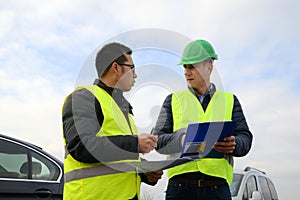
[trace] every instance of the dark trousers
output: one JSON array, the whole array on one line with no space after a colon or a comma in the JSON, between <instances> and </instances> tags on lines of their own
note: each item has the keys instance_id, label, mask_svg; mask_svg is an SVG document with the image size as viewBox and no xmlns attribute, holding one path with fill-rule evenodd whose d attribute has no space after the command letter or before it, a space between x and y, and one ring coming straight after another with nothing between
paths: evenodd
<instances>
[{"instance_id":1,"label":"dark trousers","mask_svg":"<svg viewBox=\"0 0 300 200\"><path fill-rule=\"evenodd\" d=\"M230 190L228 185L226 184L211 186L198 187L197 185L193 185L186 183L187 184L171 179L170 178L168 185L166 193L166 200L219 200L231 200L231 195Z\"/></svg>"}]
</instances>

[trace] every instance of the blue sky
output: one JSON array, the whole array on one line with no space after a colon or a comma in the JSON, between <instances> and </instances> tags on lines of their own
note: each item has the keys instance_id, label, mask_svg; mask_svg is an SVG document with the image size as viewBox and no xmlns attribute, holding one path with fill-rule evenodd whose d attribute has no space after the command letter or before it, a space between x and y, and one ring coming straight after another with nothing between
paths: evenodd
<instances>
[{"instance_id":1,"label":"blue sky","mask_svg":"<svg viewBox=\"0 0 300 200\"><path fill-rule=\"evenodd\" d=\"M89 0L85 1L57 0L50 1L24 0L0 0L1 5L0 12L0 129L1 133L29 141L42 147L59 158L63 159L63 149L61 123L61 107L64 99L82 79L84 73L90 72L91 80L83 79L88 82L93 82L93 53L103 44L112 40L118 40L129 45L135 50L134 57L137 67L138 77L136 85L128 96L134 107L136 121L140 131L149 131L155 120L156 114L165 96L172 91L185 86L180 67L176 65L185 41L202 38L212 42L219 57L215 64L213 79L219 87L234 93L241 102L250 127L254 135L253 149L246 157L236 159L236 168L252 166L266 171L273 179L281 199L292 199L296 198L300 175L299 170L300 166L298 142L300 138L300 132L298 126L300 119L298 112L300 111L299 96L300 85L299 50L300 43L299 12L300 2L296 0L261 1L257 0L231 0L223 1L215 0L205 1L194 0L182 1L162 0L143 1L139 0L125 1L117 0L113 3Z\"/></svg>"}]
</instances>

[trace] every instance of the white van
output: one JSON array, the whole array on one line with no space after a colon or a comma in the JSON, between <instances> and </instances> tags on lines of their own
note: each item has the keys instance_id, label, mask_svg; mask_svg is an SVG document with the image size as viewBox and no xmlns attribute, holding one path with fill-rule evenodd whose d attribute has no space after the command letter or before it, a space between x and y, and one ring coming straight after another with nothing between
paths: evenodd
<instances>
[{"instance_id":1,"label":"white van","mask_svg":"<svg viewBox=\"0 0 300 200\"><path fill-rule=\"evenodd\" d=\"M274 185L270 179L271 178L267 177L266 173L257 169L249 167L247 167L243 170L236 170L235 168L233 181L230 187L232 198L232 200L278 200L278 196Z\"/></svg>"}]
</instances>

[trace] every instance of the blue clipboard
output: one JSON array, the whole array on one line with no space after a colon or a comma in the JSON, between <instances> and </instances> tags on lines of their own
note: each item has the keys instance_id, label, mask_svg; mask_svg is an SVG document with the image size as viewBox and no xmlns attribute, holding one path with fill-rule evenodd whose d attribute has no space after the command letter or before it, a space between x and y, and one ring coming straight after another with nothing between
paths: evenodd
<instances>
[{"instance_id":1,"label":"blue clipboard","mask_svg":"<svg viewBox=\"0 0 300 200\"><path fill-rule=\"evenodd\" d=\"M225 137L228 137L232 135L236 125L235 121L218 121L216 122L192 123L189 124L187 129L185 138L183 146L181 153L181 157L204 158L202 157L209 158L223 158L224 154L216 151L212 148L216 141L223 141Z\"/></svg>"}]
</instances>

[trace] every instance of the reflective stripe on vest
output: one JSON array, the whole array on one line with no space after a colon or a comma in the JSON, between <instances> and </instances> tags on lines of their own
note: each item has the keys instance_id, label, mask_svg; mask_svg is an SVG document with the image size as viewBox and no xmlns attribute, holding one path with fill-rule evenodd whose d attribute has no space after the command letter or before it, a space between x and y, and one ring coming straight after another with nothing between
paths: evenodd
<instances>
[{"instance_id":1,"label":"reflective stripe on vest","mask_svg":"<svg viewBox=\"0 0 300 200\"><path fill-rule=\"evenodd\" d=\"M129 163L131 162L135 163L141 160L125 160L107 163L85 163L75 160L70 154L66 154L66 157L64 161L65 183L64 190L64 199L72 200L93 199L132 199L136 194L139 196L140 183L140 178L137 173L136 165ZM91 86L89 87L80 87L75 90L79 90L84 88L90 91L100 103L104 119L101 128L97 134L98 137L120 135L137 135L137 130L132 118L128 113L128 118L131 124L129 125L122 111L110 95L103 89L97 86Z\"/></svg>"},{"instance_id":2,"label":"reflective stripe on vest","mask_svg":"<svg viewBox=\"0 0 300 200\"><path fill-rule=\"evenodd\" d=\"M90 178L92 177L105 175L114 174L125 172L132 172L137 173L137 167L138 165L139 164L131 162L133 163L118 163L101 165L88 168L84 168L70 171L64 174L64 181L65 183L69 182L86 178Z\"/></svg>"},{"instance_id":3,"label":"reflective stripe on vest","mask_svg":"<svg viewBox=\"0 0 300 200\"><path fill-rule=\"evenodd\" d=\"M173 128L174 132L182 128L187 128L188 123L195 122L227 121L230 121L232 118L232 113L234 101L233 95L230 93L217 90L210 101L205 112L196 96L188 90L184 90L179 92L173 93L171 102L173 118ZM205 174L209 175L223 178L227 180L228 184L231 184L233 176L233 161L232 156L225 154L224 158L204 158L200 160L191 162L169 169L168 170L168 178L181 174L190 172L194 172L199 171Z\"/></svg>"}]
</instances>

